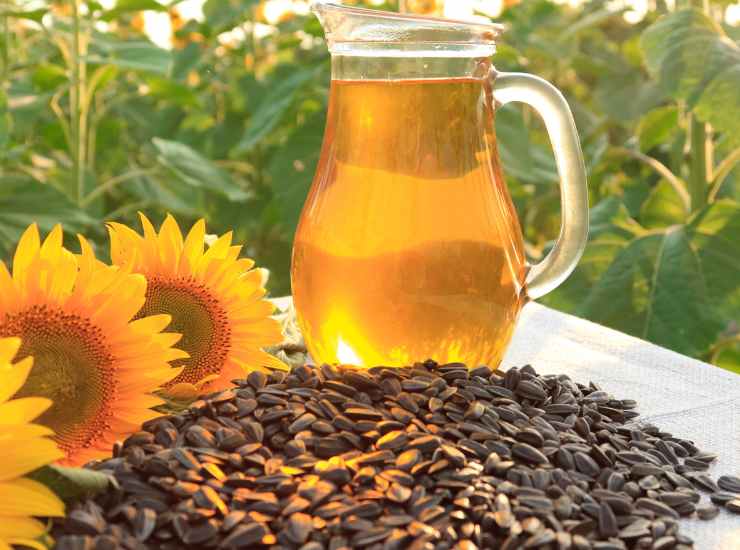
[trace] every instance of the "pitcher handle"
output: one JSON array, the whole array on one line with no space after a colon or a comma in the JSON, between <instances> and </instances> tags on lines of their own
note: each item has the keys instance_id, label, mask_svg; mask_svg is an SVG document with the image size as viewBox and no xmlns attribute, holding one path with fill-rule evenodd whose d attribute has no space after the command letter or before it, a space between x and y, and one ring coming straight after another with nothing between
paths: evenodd
<instances>
[{"instance_id":1,"label":"pitcher handle","mask_svg":"<svg viewBox=\"0 0 740 550\"><path fill-rule=\"evenodd\" d=\"M584 251L587 242L589 213L585 167L573 116L565 99L558 89L548 82L536 76L524 73L500 73L493 70L491 74L493 98L499 106L514 101L526 103L534 108L543 119L553 148L560 182L561 200L561 226L558 240L545 258L530 269L526 277L527 293L531 299L536 299L555 289L571 274Z\"/></svg>"}]
</instances>

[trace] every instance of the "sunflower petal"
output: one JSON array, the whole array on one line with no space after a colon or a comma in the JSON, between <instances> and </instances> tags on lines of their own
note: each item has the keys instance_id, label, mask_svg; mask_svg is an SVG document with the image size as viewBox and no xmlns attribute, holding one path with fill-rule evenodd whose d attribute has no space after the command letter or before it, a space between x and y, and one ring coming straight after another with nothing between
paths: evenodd
<instances>
[{"instance_id":1,"label":"sunflower petal","mask_svg":"<svg viewBox=\"0 0 740 550\"><path fill-rule=\"evenodd\" d=\"M8 312L11 311L12 306L17 304L17 299L11 291L15 286L13 279L3 261L0 261L0 289L3 289L3 292L0 292L0 311Z\"/></svg>"},{"instance_id":2,"label":"sunflower petal","mask_svg":"<svg viewBox=\"0 0 740 550\"><path fill-rule=\"evenodd\" d=\"M141 318L131 322L129 326L132 330L139 334L148 334L161 332L168 327L172 319L170 315L166 314L160 314L158 315L153 315Z\"/></svg>"},{"instance_id":3,"label":"sunflower petal","mask_svg":"<svg viewBox=\"0 0 740 550\"><path fill-rule=\"evenodd\" d=\"M13 278L16 280L22 280L26 270L28 269L40 248L40 239L38 227L34 222L25 231L21 237L17 246L13 261Z\"/></svg>"},{"instance_id":4,"label":"sunflower petal","mask_svg":"<svg viewBox=\"0 0 740 550\"><path fill-rule=\"evenodd\" d=\"M48 550L48 547L49 546L38 540L34 540L25 538L13 538L8 541L12 545L19 545L30 548L33 550Z\"/></svg>"},{"instance_id":5,"label":"sunflower petal","mask_svg":"<svg viewBox=\"0 0 740 550\"><path fill-rule=\"evenodd\" d=\"M158 241L159 241L157 233L149 219L141 212L139 214L144 233L144 237L142 240L142 248L144 255L142 259L146 265L156 266L157 268L161 268L161 262L159 252L157 248Z\"/></svg>"},{"instance_id":6,"label":"sunflower petal","mask_svg":"<svg viewBox=\"0 0 740 550\"><path fill-rule=\"evenodd\" d=\"M45 525L38 520L28 517L11 517L0 516L0 540L11 540L20 541L20 539L32 540L43 536L47 531ZM16 545L21 542L15 542Z\"/></svg>"},{"instance_id":7,"label":"sunflower petal","mask_svg":"<svg viewBox=\"0 0 740 550\"><path fill-rule=\"evenodd\" d=\"M217 259L223 259L226 255L231 245L233 234L232 232L228 232L221 236L208 248L203 257L203 263L207 263ZM199 267L204 268L203 264Z\"/></svg>"},{"instance_id":8,"label":"sunflower petal","mask_svg":"<svg viewBox=\"0 0 740 550\"><path fill-rule=\"evenodd\" d=\"M52 262L57 260L62 249L63 233L62 228L60 224L56 224L44 240L44 241L39 250L41 257L47 258Z\"/></svg>"},{"instance_id":9,"label":"sunflower petal","mask_svg":"<svg viewBox=\"0 0 740 550\"><path fill-rule=\"evenodd\" d=\"M60 249L59 254L55 262L53 270L50 273L47 282L47 294L49 301L60 303L71 294L75 284L78 271L78 264L74 255L66 249Z\"/></svg>"},{"instance_id":10,"label":"sunflower petal","mask_svg":"<svg viewBox=\"0 0 740 550\"><path fill-rule=\"evenodd\" d=\"M27 378L33 364L33 358L27 357L9 368L2 366L2 362L0 359L0 368L3 372L2 381L0 385L0 405L6 401L21 389Z\"/></svg>"},{"instance_id":11,"label":"sunflower petal","mask_svg":"<svg viewBox=\"0 0 740 550\"><path fill-rule=\"evenodd\" d=\"M14 441L14 451L3 457L3 464L0 470L0 482L8 481L24 475L45 465L62 458L64 454L53 440L44 438L37 438L32 440L20 441Z\"/></svg>"},{"instance_id":12,"label":"sunflower petal","mask_svg":"<svg viewBox=\"0 0 740 550\"><path fill-rule=\"evenodd\" d=\"M36 418L52 405L52 401L48 399L40 397L27 397L10 401L0 404L0 426L5 425L20 424L29 422Z\"/></svg>"},{"instance_id":13,"label":"sunflower petal","mask_svg":"<svg viewBox=\"0 0 740 550\"><path fill-rule=\"evenodd\" d=\"M16 355L21 344L20 338L14 337L0 338L0 365L9 364Z\"/></svg>"},{"instance_id":14,"label":"sunflower petal","mask_svg":"<svg viewBox=\"0 0 740 550\"><path fill-rule=\"evenodd\" d=\"M159 236L160 254L164 268L172 275L176 275L183 247L183 237L180 229L174 218L168 213L160 228Z\"/></svg>"},{"instance_id":15,"label":"sunflower petal","mask_svg":"<svg viewBox=\"0 0 740 550\"><path fill-rule=\"evenodd\" d=\"M12 481L0 482L0 516L9 516L13 517L35 515L40 516L59 517L64 515L64 504L53 492L44 485L36 481L24 478L20 478Z\"/></svg>"},{"instance_id":16,"label":"sunflower petal","mask_svg":"<svg viewBox=\"0 0 740 550\"><path fill-rule=\"evenodd\" d=\"M192 227L185 239L183 247L183 258L187 261L187 266L181 265L180 271L182 272L186 267L192 271L203 254L205 239L205 232L206 228L204 219L199 219Z\"/></svg>"},{"instance_id":17,"label":"sunflower petal","mask_svg":"<svg viewBox=\"0 0 740 550\"><path fill-rule=\"evenodd\" d=\"M114 222L108 222L107 226L110 242L110 249L111 259L114 264L121 265L127 264L136 254L136 248L141 239L140 235L126 225Z\"/></svg>"},{"instance_id":18,"label":"sunflower petal","mask_svg":"<svg viewBox=\"0 0 740 550\"><path fill-rule=\"evenodd\" d=\"M33 423L26 423L22 424L4 424L0 430L0 445L4 445L15 446L17 441L21 441L31 440L44 437L53 436L54 432L49 427Z\"/></svg>"}]
</instances>

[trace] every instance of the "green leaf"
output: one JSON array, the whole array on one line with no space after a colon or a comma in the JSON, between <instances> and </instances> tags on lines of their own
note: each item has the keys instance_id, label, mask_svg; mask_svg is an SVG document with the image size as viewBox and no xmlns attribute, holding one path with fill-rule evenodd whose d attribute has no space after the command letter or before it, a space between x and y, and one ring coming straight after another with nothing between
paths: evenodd
<instances>
[{"instance_id":1,"label":"green leaf","mask_svg":"<svg viewBox=\"0 0 740 550\"><path fill-rule=\"evenodd\" d=\"M723 199L709 206L697 214L690 223L692 243L702 266L709 296L713 306L724 318L740 322L740 203L729 199Z\"/></svg>"},{"instance_id":2,"label":"green leaf","mask_svg":"<svg viewBox=\"0 0 740 550\"><path fill-rule=\"evenodd\" d=\"M206 22L218 31L223 31L228 30L242 24L248 20L249 10L254 6L258 4L260 0L206 0L203 6L203 10Z\"/></svg>"},{"instance_id":3,"label":"green leaf","mask_svg":"<svg viewBox=\"0 0 740 550\"><path fill-rule=\"evenodd\" d=\"M249 196L245 191L235 184L227 172L218 167L209 160L187 145L179 142L154 137L152 141L158 152L158 160L172 171L179 180L193 187L207 189L220 193L233 201L246 200Z\"/></svg>"},{"instance_id":4,"label":"green leaf","mask_svg":"<svg viewBox=\"0 0 740 550\"><path fill-rule=\"evenodd\" d=\"M172 71L172 77L178 79L185 79L190 71L196 68L196 67L203 57L203 53L200 45L194 42L190 42L184 47L177 50L174 54L174 61Z\"/></svg>"},{"instance_id":5,"label":"green leaf","mask_svg":"<svg viewBox=\"0 0 740 550\"><path fill-rule=\"evenodd\" d=\"M234 150L238 153L243 153L250 150L270 133L281 121L295 101L296 95L300 88L317 74L318 68L297 70L290 76L271 89L269 94L258 106L249 122L244 134Z\"/></svg>"},{"instance_id":6,"label":"green leaf","mask_svg":"<svg viewBox=\"0 0 740 550\"><path fill-rule=\"evenodd\" d=\"M22 19L26 19L34 21L37 23L41 24L43 18L49 10L46 8L40 8L32 10L0 10L0 16L5 16Z\"/></svg>"},{"instance_id":7,"label":"green leaf","mask_svg":"<svg viewBox=\"0 0 740 550\"><path fill-rule=\"evenodd\" d=\"M724 132L734 143L740 143L740 62L713 79L705 89L694 111L700 119L713 125L716 131Z\"/></svg>"},{"instance_id":8,"label":"green leaf","mask_svg":"<svg viewBox=\"0 0 740 550\"><path fill-rule=\"evenodd\" d=\"M612 196L602 201L590 210L589 242L576 269L566 282L540 301L546 305L567 311L575 311L581 306L586 295L585 289L591 289L607 269L616 255L625 248L633 237L643 232L642 228L631 219L628 210L618 197Z\"/></svg>"},{"instance_id":9,"label":"green leaf","mask_svg":"<svg viewBox=\"0 0 740 550\"><path fill-rule=\"evenodd\" d=\"M740 374L740 344L734 344L736 345L727 347L721 351L715 361L714 361L716 365L726 370Z\"/></svg>"},{"instance_id":10,"label":"green leaf","mask_svg":"<svg viewBox=\"0 0 740 550\"><path fill-rule=\"evenodd\" d=\"M602 25L607 22L615 18L620 17L623 12L627 11L626 7L614 10L613 6L609 6L594 11L579 18L577 22L568 26L565 30L558 38L563 41L574 37L583 32Z\"/></svg>"},{"instance_id":11,"label":"green leaf","mask_svg":"<svg viewBox=\"0 0 740 550\"><path fill-rule=\"evenodd\" d=\"M648 228L663 228L667 226L679 223L683 223L687 217L687 213L681 200L671 185L666 180L661 180L651 191L648 197L641 207L640 218L642 225Z\"/></svg>"},{"instance_id":12,"label":"green leaf","mask_svg":"<svg viewBox=\"0 0 740 550\"><path fill-rule=\"evenodd\" d=\"M662 232L648 234L635 239L619 253L604 274L593 288L578 312L582 316L688 355L701 355L707 350L723 327L721 322L711 314L710 302L701 262L691 244L689 227L676 225Z\"/></svg>"},{"instance_id":13,"label":"green leaf","mask_svg":"<svg viewBox=\"0 0 740 550\"><path fill-rule=\"evenodd\" d=\"M156 98L174 103L182 107L191 109L195 111L201 112L202 108L199 97L191 87L185 85L166 78L156 77L147 78L147 84L149 88L148 94Z\"/></svg>"},{"instance_id":14,"label":"green leaf","mask_svg":"<svg viewBox=\"0 0 740 550\"><path fill-rule=\"evenodd\" d=\"M703 356L722 331L740 318L740 246L736 237L740 234L740 204L731 200L721 200L700 211L686 225L674 225L664 230L639 234L617 253L608 268L588 292L577 313L590 319L689 355Z\"/></svg>"},{"instance_id":15,"label":"green leaf","mask_svg":"<svg viewBox=\"0 0 740 550\"><path fill-rule=\"evenodd\" d=\"M702 120L727 133L735 140L740 132L740 102L737 97L740 86L740 48L724 32L722 28L698 9L684 9L663 17L644 31L641 42L648 70L658 80L660 87L674 98L686 101L688 105Z\"/></svg>"},{"instance_id":16,"label":"green leaf","mask_svg":"<svg viewBox=\"0 0 740 550\"><path fill-rule=\"evenodd\" d=\"M146 11L151 11L166 12L168 8L154 0L118 0L113 8L103 13L100 19L104 21L111 21L119 18L122 14L130 12Z\"/></svg>"},{"instance_id":17,"label":"green leaf","mask_svg":"<svg viewBox=\"0 0 740 550\"><path fill-rule=\"evenodd\" d=\"M630 72L618 72L608 73L599 80L594 91L594 101L601 109L617 123L627 125L658 105L664 98L664 92L653 82L647 81L644 75L630 69Z\"/></svg>"},{"instance_id":18,"label":"green leaf","mask_svg":"<svg viewBox=\"0 0 740 550\"><path fill-rule=\"evenodd\" d=\"M39 63L34 67L32 75L32 81L35 87L42 91L55 91L61 86L69 81L69 77L64 67L50 63Z\"/></svg>"},{"instance_id":19,"label":"green leaf","mask_svg":"<svg viewBox=\"0 0 740 550\"><path fill-rule=\"evenodd\" d=\"M657 108L649 112L641 119L637 129L641 151L646 152L659 145L668 143L673 137L678 130L678 111L675 106L671 105Z\"/></svg>"},{"instance_id":20,"label":"green leaf","mask_svg":"<svg viewBox=\"0 0 740 550\"><path fill-rule=\"evenodd\" d=\"M156 205L159 209L174 214L196 218L203 217L201 196L194 196L192 187L182 185L179 180L156 175L136 179L127 184L127 189L133 197L146 204ZM239 204L231 202L224 198L224 202L228 204ZM110 211L103 219L110 219ZM195 193L200 195L203 193Z\"/></svg>"},{"instance_id":21,"label":"green leaf","mask_svg":"<svg viewBox=\"0 0 740 550\"><path fill-rule=\"evenodd\" d=\"M98 471L85 468L72 468L53 465L47 465L33 472L29 477L45 485L65 501L71 501L86 498L117 486L116 480L111 476Z\"/></svg>"},{"instance_id":22,"label":"green leaf","mask_svg":"<svg viewBox=\"0 0 740 550\"><path fill-rule=\"evenodd\" d=\"M167 75L172 63L172 53L155 45L148 41L143 40L135 41L118 41L106 37L105 39L96 39L93 43L93 52L87 56L87 61L91 63L108 64L124 69Z\"/></svg>"},{"instance_id":23,"label":"green leaf","mask_svg":"<svg viewBox=\"0 0 740 550\"><path fill-rule=\"evenodd\" d=\"M32 223L37 223L42 231L49 232L55 224L62 223L67 232L84 232L97 223L94 219L75 205L58 189L26 177L0 176L0 252L7 254L15 245L24 230Z\"/></svg>"},{"instance_id":24,"label":"green leaf","mask_svg":"<svg viewBox=\"0 0 740 550\"><path fill-rule=\"evenodd\" d=\"M6 95L4 90L0 89L0 160L5 156L6 149L10 141L11 124L12 120L9 112Z\"/></svg>"},{"instance_id":25,"label":"green leaf","mask_svg":"<svg viewBox=\"0 0 740 550\"><path fill-rule=\"evenodd\" d=\"M525 182L549 186L559 181L552 153L540 145L531 141L530 136L530 131L524 121L521 107L514 105L508 105L497 110L495 123L497 138L497 145L504 168L504 173Z\"/></svg>"},{"instance_id":26,"label":"green leaf","mask_svg":"<svg viewBox=\"0 0 740 550\"><path fill-rule=\"evenodd\" d=\"M325 121L325 113L321 112L313 115L305 124L294 131L272 160L268 169L275 192L275 200L282 214L281 217L291 235L297 224L301 210L312 181L320 153Z\"/></svg>"}]
</instances>

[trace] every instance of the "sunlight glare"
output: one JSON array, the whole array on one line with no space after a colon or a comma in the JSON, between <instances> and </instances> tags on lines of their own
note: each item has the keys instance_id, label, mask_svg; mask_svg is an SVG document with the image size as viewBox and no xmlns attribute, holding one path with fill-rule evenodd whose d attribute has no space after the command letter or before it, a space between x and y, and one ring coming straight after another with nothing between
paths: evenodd
<instances>
[{"instance_id":1,"label":"sunlight glare","mask_svg":"<svg viewBox=\"0 0 740 550\"><path fill-rule=\"evenodd\" d=\"M471 0L457 0L453 2L448 0L444 5L444 16L448 18L486 23L490 23L490 17L494 17L499 15L503 6L502 0L491 1ZM479 16L478 12L484 14Z\"/></svg>"},{"instance_id":2,"label":"sunlight glare","mask_svg":"<svg viewBox=\"0 0 740 550\"><path fill-rule=\"evenodd\" d=\"M337 347L336 355L339 360L343 364L348 364L352 365L361 366L362 365L362 361L352 348L340 337L338 340Z\"/></svg>"},{"instance_id":3,"label":"sunlight glare","mask_svg":"<svg viewBox=\"0 0 740 550\"><path fill-rule=\"evenodd\" d=\"M167 12L143 11L144 23L144 31L151 41L158 46L164 49L171 50L173 46L172 39L172 27L170 18Z\"/></svg>"},{"instance_id":4,"label":"sunlight glare","mask_svg":"<svg viewBox=\"0 0 740 550\"><path fill-rule=\"evenodd\" d=\"M310 10L308 2L297 0L267 0L263 7L264 18L269 24L274 25L280 22L284 16L289 14L304 15L308 14Z\"/></svg>"},{"instance_id":5,"label":"sunlight glare","mask_svg":"<svg viewBox=\"0 0 740 550\"><path fill-rule=\"evenodd\" d=\"M740 26L740 2L727 6L725 13L725 21L728 25L735 26Z\"/></svg>"},{"instance_id":6,"label":"sunlight glare","mask_svg":"<svg viewBox=\"0 0 740 550\"><path fill-rule=\"evenodd\" d=\"M178 12L184 20L194 20L200 22L204 21L204 17L203 8L204 0L184 0L176 5Z\"/></svg>"}]
</instances>

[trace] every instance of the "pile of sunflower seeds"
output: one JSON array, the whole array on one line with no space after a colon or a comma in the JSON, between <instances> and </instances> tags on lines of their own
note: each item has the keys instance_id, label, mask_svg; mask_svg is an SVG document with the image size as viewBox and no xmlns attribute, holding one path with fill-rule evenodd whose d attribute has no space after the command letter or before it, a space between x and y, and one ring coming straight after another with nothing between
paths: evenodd
<instances>
[{"instance_id":1,"label":"pile of sunflower seeds","mask_svg":"<svg viewBox=\"0 0 740 550\"><path fill-rule=\"evenodd\" d=\"M119 487L75 506L54 529L58 549L237 548L414 550L495 548L594 549L604 550L692 548L692 540L679 532L679 517L715 518L720 506L740 514L740 479L729 475L715 481L704 472L716 457L656 427L637 423L634 400L616 399L594 384L578 385L566 376L538 375L531 366L501 371L428 361L404 369L378 368L363 370L333 367L294 367L291 372L252 373L234 388L207 396L182 413L153 420L115 449L114 457L93 467L115 476ZM711 503L700 504L700 492L711 493Z\"/></svg>"}]
</instances>

